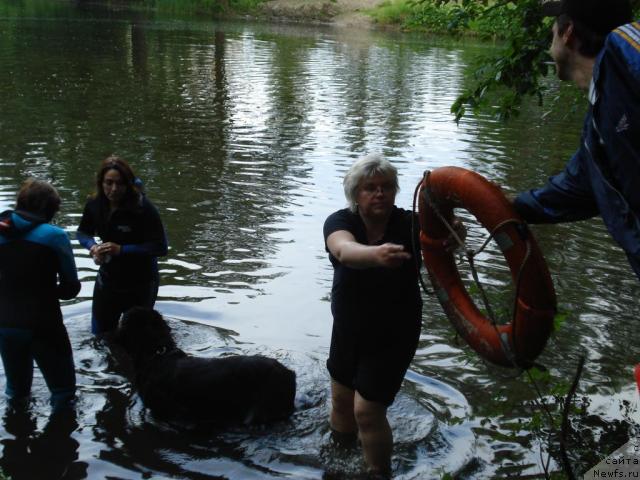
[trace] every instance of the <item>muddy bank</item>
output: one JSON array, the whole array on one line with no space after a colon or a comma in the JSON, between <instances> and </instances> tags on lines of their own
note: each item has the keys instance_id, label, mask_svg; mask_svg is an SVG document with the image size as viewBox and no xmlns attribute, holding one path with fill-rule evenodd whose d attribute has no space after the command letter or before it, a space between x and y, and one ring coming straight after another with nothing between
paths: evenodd
<instances>
[{"instance_id":1,"label":"muddy bank","mask_svg":"<svg viewBox=\"0 0 640 480\"><path fill-rule=\"evenodd\" d=\"M329 24L340 27L374 28L375 24L371 17L364 12L382 4L385 0L272 0L260 5L258 12L259 16L274 21Z\"/></svg>"}]
</instances>

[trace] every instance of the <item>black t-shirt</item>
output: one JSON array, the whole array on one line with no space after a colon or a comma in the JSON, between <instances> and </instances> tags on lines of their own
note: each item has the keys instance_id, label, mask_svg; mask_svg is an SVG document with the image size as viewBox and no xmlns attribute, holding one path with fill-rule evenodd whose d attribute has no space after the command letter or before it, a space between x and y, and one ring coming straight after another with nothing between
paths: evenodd
<instances>
[{"instance_id":1,"label":"black t-shirt","mask_svg":"<svg viewBox=\"0 0 640 480\"><path fill-rule=\"evenodd\" d=\"M100 271L103 281L114 286L128 288L153 280L157 274L157 256L166 255L167 246L164 228L159 215L155 207L146 197L142 196L139 203L134 207L115 210L107 220L101 213L101 206L98 199L92 199L88 201L85 207L78 231L90 236L98 235L103 242L113 242L122 246L121 254L113 257L109 262L101 265Z\"/></svg>"},{"instance_id":2,"label":"black t-shirt","mask_svg":"<svg viewBox=\"0 0 640 480\"><path fill-rule=\"evenodd\" d=\"M394 268L377 267L360 269L351 268L342 264L329 252L329 257L334 269L331 303L334 321L342 324L347 323L354 327L365 326L373 327L383 324L388 325L391 320L405 322L412 325L421 312L422 302L418 282L419 266L421 262L419 247L418 227L416 221L414 245L417 251L412 253L412 258L404 262L400 267ZM325 220L324 229L325 247L328 236L334 232L342 230L350 232L358 243L368 245L366 228L360 216L346 208L332 214ZM384 236L378 245L388 242L403 245L406 252L412 252L411 228L412 212L394 206Z\"/></svg>"}]
</instances>

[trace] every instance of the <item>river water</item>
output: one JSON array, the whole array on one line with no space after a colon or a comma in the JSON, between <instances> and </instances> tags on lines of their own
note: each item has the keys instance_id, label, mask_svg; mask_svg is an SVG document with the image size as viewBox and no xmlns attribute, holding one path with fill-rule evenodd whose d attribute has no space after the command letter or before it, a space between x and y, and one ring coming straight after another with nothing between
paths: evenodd
<instances>
[{"instance_id":1,"label":"river water","mask_svg":"<svg viewBox=\"0 0 640 480\"><path fill-rule=\"evenodd\" d=\"M494 47L413 36L325 28L153 18L127 13L73 7L65 3L9 1L0 3L0 208L10 208L18 186L28 175L48 179L59 189L64 200L57 222L73 235L100 160L114 151L130 161L162 216L170 241L169 255L160 261L162 280L157 308L168 318L182 349L201 356L260 353L278 358L298 373L297 409L291 420L265 428L196 432L155 420L143 407L127 380L112 370L108 350L90 336L90 297L97 267L74 241L74 249L83 287L78 299L62 306L74 350L79 386L76 422L50 421L46 385L36 371L31 409L25 414L4 413L0 431L3 452L0 466L15 479L64 478L290 479L357 478L363 471L360 450L333 445L328 430L328 378L325 368L331 325L329 298L332 274L322 240L322 224L327 215L345 205L341 182L344 172L361 153L383 152L399 168L401 188L396 204L410 209L413 190L425 170L449 164L474 169L511 193L538 185L560 169L577 144L584 102L550 78L546 108L526 104L520 117L503 124L483 115L454 122L448 108L468 80L466 67ZM419 348L399 396L389 412L396 443L393 459L394 476L405 479L470 478L538 478L550 451L549 470L559 472L558 439L536 405L539 396L525 375L486 365L456 337L434 296L425 295L424 322ZM580 355L587 358L571 420L568 451L578 473L625 443L637 418L637 397L631 371L640 354L637 308L638 285L623 255L608 236L599 219L574 224L534 228L551 270L565 321L554 334L539 362L548 368L552 379L539 382L540 394L557 418L559 397L571 382ZM509 304L509 278L498 248L491 246L477 263L496 303ZM479 244L486 232L468 222L470 242Z\"/></svg>"}]
</instances>

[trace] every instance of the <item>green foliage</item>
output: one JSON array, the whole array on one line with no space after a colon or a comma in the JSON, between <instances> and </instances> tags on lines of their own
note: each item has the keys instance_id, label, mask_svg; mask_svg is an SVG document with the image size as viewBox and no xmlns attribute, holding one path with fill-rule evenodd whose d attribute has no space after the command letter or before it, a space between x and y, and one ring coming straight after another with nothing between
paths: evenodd
<instances>
[{"instance_id":1,"label":"green foliage","mask_svg":"<svg viewBox=\"0 0 640 480\"><path fill-rule=\"evenodd\" d=\"M258 6L267 0L182 0L178 2L174 0L134 0L131 6L146 9L152 9L161 14L196 15L204 14L215 17L233 13L246 13L256 10Z\"/></svg>"},{"instance_id":2,"label":"green foliage","mask_svg":"<svg viewBox=\"0 0 640 480\"><path fill-rule=\"evenodd\" d=\"M513 21L512 17L515 6L515 2L491 2L466 0L458 1L428 0L405 0L412 10L411 14L405 16L406 21L403 26L409 29L425 30L434 33L463 34L470 34L486 38L504 38Z\"/></svg>"},{"instance_id":3,"label":"green foliage","mask_svg":"<svg viewBox=\"0 0 640 480\"><path fill-rule=\"evenodd\" d=\"M229 3L231 9L237 13L242 13L254 11L260 4L265 3L266 0L230 0ZM330 0L335 2L337 0Z\"/></svg>"},{"instance_id":4,"label":"green foliage","mask_svg":"<svg viewBox=\"0 0 640 480\"><path fill-rule=\"evenodd\" d=\"M446 30L450 34L470 33L485 38L505 39L506 44L498 53L481 58L472 68L473 80L450 108L457 122L468 112L476 113L492 108L498 117L505 119L518 113L524 97L534 96L541 104L544 91L542 80L549 72L550 58L547 52L550 42L550 30L552 19L542 17L541 0L414 0L415 13L407 17L407 22L412 19L411 27L422 26L426 29L441 33ZM640 11L640 0L632 0L636 19Z\"/></svg>"},{"instance_id":5,"label":"green foliage","mask_svg":"<svg viewBox=\"0 0 640 480\"><path fill-rule=\"evenodd\" d=\"M455 2L443 4L429 0L387 0L366 13L379 23L389 25L396 25L407 31L418 31L433 34L457 34L468 33L469 10L460 8Z\"/></svg>"},{"instance_id":6,"label":"green foliage","mask_svg":"<svg viewBox=\"0 0 640 480\"><path fill-rule=\"evenodd\" d=\"M527 371L526 381L532 385L536 384L539 388L543 388L547 395L552 397L558 403L562 403L562 400L569 390L570 384L566 379L554 377L549 370L534 367Z\"/></svg>"},{"instance_id":7,"label":"green foliage","mask_svg":"<svg viewBox=\"0 0 640 480\"><path fill-rule=\"evenodd\" d=\"M414 14L412 6L407 1L401 0L387 0L374 9L369 11L368 14L377 22L383 24L403 24Z\"/></svg>"},{"instance_id":8,"label":"green foliage","mask_svg":"<svg viewBox=\"0 0 640 480\"><path fill-rule=\"evenodd\" d=\"M454 4L437 5L433 2L429 1L422 1L424 2L409 3L412 7L411 14L407 16L404 26L409 29L415 30L417 29L429 31L431 33L458 33L462 25L459 7Z\"/></svg>"},{"instance_id":9,"label":"green foliage","mask_svg":"<svg viewBox=\"0 0 640 480\"><path fill-rule=\"evenodd\" d=\"M592 436L599 437L598 429L592 430L593 424L587 425L588 419L585 413L588 407L587 397L572 397L571 402L565 412L565 404L574 387L572 384L578 380L582 365L580 361L579 366L573 379L569 378L560 378L548 371L535 368L529 370L525 379L537 392L538 398L533 404L535 407L530 414L530 418L522 422L522 427L529 431L544 445L549 458L554 458L558 464L563 464L565 468L569 467L574 471L582 471L587 465L576 464L576 452L591 451L590 447L585 441ZM566 478L553 473L548 472L545 467L545 478ZM565 453L570 447L572 454L568 459L563 453L563 444ZM574 422L581 427L576 428ZM594 465L589 460L588 465Z\"/></svg>"},{"instance_id":10,"label":"green foliage","mask_svg":"<svg viewBox=\"0 0 640 480\"><path fill-rule=\"evenodd\" d=\"M544 370L537 367L532 367L528 372L527 378L529 383L538 382L542 382L547 383L551 381L551 375L549 371L545 369Z\"/></svg>"},{"instance_id":11,"label":"green foliage","mask_svg":"<svg viewBox=\"0 0 640 480\"><path fill-rule=\"evenodd\" d=\"M511 284L504 287L497 287L489 285L482 285L482 288L487 298L496 323L500 325L510 323L513 319L513 294ZM484 305L482 293L478 285L473 280L466 284L468 293L482 314L490 320L492 320L490 315Z\"/></svg>"},{"instance_id":12,"label":"green foliage","mask_svg":"<svg viewBox=\"0 0 640 480\"><path fill-rule=\"evenodd\" d=\"M561 312L557 312L554 318L554 331L556 332L560 330L560 329L564 324L568 316L569 315L565 312L559 311Z\"/></svg>"},{"instance_id":13,"label":"green foliage","mask_svg":"<svg viewBox=\"0 0 640 480\"><path fill-rule=\"evenodd\" d=\"M481 58L474 67L473 76L473 84L460 95L450 109L458 121L469 109L475 113L491 105L495 106L498 116L506 119L517 112L525 96L535 96L541 104L544 89L540 80L549 73L549 57L547 52L549 44L551 20L543 17L539 0L522 0L516 3L508 2L496 2L495 9L499 3L510 11L509 29L505 31L506 45L498 54ZM499 93L496 99L494 94Z\"/></svg>"},{"instance_id":14,"label":"green foliage","mask_svg":"<svg viewBox=\"0 0 640 480\"><path fill-rule=\"evenodd\" d=\"M452 106L451 110L457 121L468 112L477 113L491 106L500 118L507 118L517 113L525 96L535 96L541 103L544 90L541 81L549 72L550 58L547 52L550 41L551 20L542 16L540 0L390 0L370 14L378 21L385 23L400 23L405 29L425 31L430 33L458 35L472 35L480 38L504 40L504 45L498 52L478 59L471 67L472 80Z\"/></svg>"},{"instance_id":15,"label":"green foliage","mask_svg":"<svg viewBox=\"0 0 640 480\"><path fill-rule=\"evenodd\" d=\"M214 15L218 15L224 12L226 5L222 2L215 0L185 0L181 2L176 2L173 0L144 0L141 2L144 6L156 9L159 13L178 14L183 14L187 13L191 14L206 13Z\"/></svg>"},{"instance_id":16,"label":"green foliage","mask_svg":"<svg viewBox=\"0 0 640 480\"><path fill-rule=\"evenodd\" d=\"M25 16L48 16L60 14L66 15L69 6L61 2L53 2L49 0L31 0L27 1L17 0L13 0L4 2L0 1L0 16L6 17Z\"/></svg>"},{"instance_id":17,"label":"green foliage","mask_svg":"<svg viewBox=\"0 0 640 480\"><path fill-rule=\"evenodd\" d=\"M512 26L517 12L514 3L508 3L504 5L499 4L481 8L476 8L473 15L468 19L468 28L473 32L477 33L480 37L487 38L504 38L506 34Z\"/></svg>"}]
</instances>

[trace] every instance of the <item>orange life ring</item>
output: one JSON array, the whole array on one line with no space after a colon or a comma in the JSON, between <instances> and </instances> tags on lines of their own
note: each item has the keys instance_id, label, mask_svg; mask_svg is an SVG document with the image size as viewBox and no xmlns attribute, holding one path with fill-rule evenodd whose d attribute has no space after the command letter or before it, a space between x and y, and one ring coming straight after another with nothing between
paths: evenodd
<instances>
[{"instance_id":1,"label":"orange life ring","mask_svg":"<svg viewBox=\"0 0 640 480\"><path fill-rule=\"evenodd\" d=\"M420 187L419 202L420 240L423 260L438 298L446 314L456 330L476 352L489 361L498 365L528 368L542 351L552 330L556 307L555 291L546 263L532 234L498 186L476 173L459 167L442 167L426 173ZM465 208L488 230L492 232L509 266L513 280L517 283L517 298L512 322L504 325L495 325L477 308L463 284L452 253L445 250L443 243L452 234L444 221L451 222L454 208Z\"/></svg>"}]
</instances>

